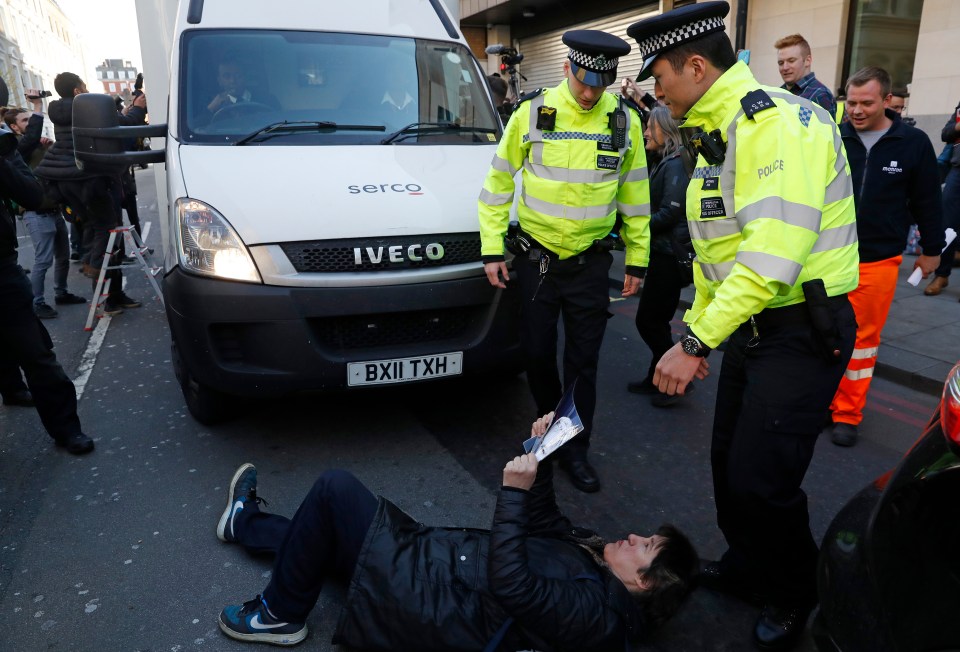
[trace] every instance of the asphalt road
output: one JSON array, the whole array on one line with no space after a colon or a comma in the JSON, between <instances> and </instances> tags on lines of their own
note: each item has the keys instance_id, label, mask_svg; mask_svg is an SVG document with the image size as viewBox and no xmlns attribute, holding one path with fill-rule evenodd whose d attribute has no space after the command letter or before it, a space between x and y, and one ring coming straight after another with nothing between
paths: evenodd
<instances>
[{"instance_id":1,"label":"asphalt road","mask_svg":"<svg viewBox=\"0 0 960 652\"><path fill-rule=\"evenodd\" d=\"M172 652L251 649L220 634L215 621L220 607L252 598L265 585L272 565L216 540L215 526L226 501L226 488L235 467L248 460L258 464L261 494L276 512L290 514L323 468L346 468L425 523L484 527L489 523L504 461L516 454L534 415L523 376L467 382L458 381L248 404L233 422L213 428L198 425L188 414L170 365L169 335L162 309L150 296L146 280L128 272L128 293L144 300L144 307L115 317L92 336L82 330L85 309L66 305L58 319L47 322L62 364L72 377L84 379L80 413L85 429L98 443L95 453L78 459L52 446L33 410L0 406L0 650L147 650ZM636 300L614 301L603 351L592 457L605 485L599 494L581 495L559 475L560 500L573 519L616 539L631 531L647 533L666 520L689 532L704 559L717 557L725 547L714 521L708 445L717 377L711 376L678 406L660 410L624 390L626 381L642 377L650 356L632 327ZM835 511L858 489L896 463L931 414L936 399L877 379L873 386L859 446L843 450L822 439L806 479L815 536L821 536ZM645 651L749 650L754 607L706 591L697 591ZM342 587L329 586L308 622L312 634L301 649L329 650ZM138 172L142 220L154 220L154 244L159 234L150 172ZM74 265L70 289L90 291ZM22 262L33 257L28 239L22 242ZM103 340L94 361L89 343ZM815 649L808 638L799 650Z\"/></svg>"}]
</instances>

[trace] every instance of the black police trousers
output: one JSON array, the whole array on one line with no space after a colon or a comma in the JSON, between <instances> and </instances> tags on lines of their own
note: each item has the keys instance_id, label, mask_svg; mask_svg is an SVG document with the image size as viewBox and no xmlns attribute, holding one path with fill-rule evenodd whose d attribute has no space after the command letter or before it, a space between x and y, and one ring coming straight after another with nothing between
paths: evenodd
<instances>
[{"instance_id":1,"label":"black police trousers","mask_svg":"<svg viewBox=\"0 0 960 652\"><path fill-rule=\"evenodd\" d=\"M0 367L8 369L19 366L23 371L29 389L33 396L38 414L48 434L56 440L62 441L74 434L82 432L77 412L77 402L74 384L66 375L53 352L53 345L48 332L33 311L33 295L29 279L17 263L0 264Z\"/></svg>"},{"instance_id":2,"label":"black police trousers","mask_svg":"<svg viewBox=\"0 0 960 652\"><path fill-rule=\"evenodd\" d=\"M564 331L563 372L564 388L577 381L574 399L585 430L564 446L562 453L567 458L584 458L588 449L596 403L596 385L598 360L609 312L609 295L608 274L613 259L609 252L591 252L574 259L559 261L553 256L547 273L541 277L539 262L525 255L514 258L513 267L517 273L521 295L521 340L528 381L539 415L553 411L563 393L557 364L558 322L562 314Z\"/></svg>"},{"instance_id":3,"label":"black police trousers","mask_svg":"<svg viewBox=\"0 0 960 652\"><path fill-rule=\"evenodd\" d=\"M725 349L720 373L713 431L711 457L718 524L729 545L721 561L722 568L778 606L812 607L816 602L816 570L818 547L810 531L806 494L801 488L818 436L825 424L830 404L853 350L857 321L845 296L830 301L840 336L840 358L826 360L803 304L762 311L756 317L759 336L755 343L749 322L733 332Z\"/></svg>"}]
</instances>

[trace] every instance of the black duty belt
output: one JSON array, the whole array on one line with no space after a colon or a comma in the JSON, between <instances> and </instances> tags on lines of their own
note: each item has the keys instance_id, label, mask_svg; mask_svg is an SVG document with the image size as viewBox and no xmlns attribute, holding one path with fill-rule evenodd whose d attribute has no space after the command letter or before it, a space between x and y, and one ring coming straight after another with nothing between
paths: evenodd
<instances>
[{"instance_id":1,"label":"black duty belt","mask_svg":"<svg viewBox=\"0 0 960 652\"><path fill-rule=\"evenodd\" d=\"M765 328L773 328L798 324L811 324L811 316L805 301L800 303L776 308L767 308L754 315L755 324L761 331ZM847 294L827 298L828 306L834 310L840 309L844 304L848 303ZM752 329L751 324L749 319L738 328Z\"/></svg>"},{"instance_id":2,"label":"black duty belt","mask_svg":"<svg viewBox=\"0 0 960 652\"><path fill-rule=\"evenodd\" d=\"M534 260L543 255L550 259L550 269L567 269L586 264L587 258L594 255L605 252L601 248L594 244L578 254L561 260L558 254L549 249L528 235L526 237L530 240L531 248L528 255L530 260Z\"/></svg>"}]
</instances>

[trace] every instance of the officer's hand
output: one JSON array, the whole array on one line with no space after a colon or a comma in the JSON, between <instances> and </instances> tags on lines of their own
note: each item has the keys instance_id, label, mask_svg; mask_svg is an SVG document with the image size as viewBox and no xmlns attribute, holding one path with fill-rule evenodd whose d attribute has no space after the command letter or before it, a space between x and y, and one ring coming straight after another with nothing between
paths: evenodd
<instances>
[{"instance_id":1,"label":"officer's hand","mask_svg":"<svg viewBox=\"0 0 960 652\"><path fill-rule=\"evenodd\" d=\"M549 427L553 420L554 412L551 411L542 417L538 419L532 424L531 431L531 437L542 437Z\"/></svg>"},{"instance_id":2,"label":"officer's hand","mask_svg":"<svg viewBox=\"0 0 960 652\"><path fill-rule=\"evenodd\" d=\"M703 380L708 374L709 365L705 359L689 355L683 351L680 343L678 342L662 356L656 367L653 382L661 392L669 395L684 394L687 386L694 377Z\"/></svg>"},{"instance_id":3,"label":"officer's hand","mask_svg":"<svg viewBox=\"0 0 960 652\"><path fill-rule=\"evenodd\" d=\"M505 261L498 261L484 264L484 270L489 282L493 286L501 289L506 288L506 283L509 279L509 275ZM503 280L500 279L501 275Z\"/></svg>"},{"instance_id":4,"label":"officer's hand","mask_svg":"<svg viewBox=\"0 0 960 652\"><path fill-rule=\"evenodd\" d=\"M636 294L642 286L643 279L625 273L624 284L622 291L622 297L628 297Z\"/></svg>"},{"instance_id":5,"label":"officer's hand","mask_svg":"<svg viewBox=\"0 0 960 652\"><path fill-rule=\"evenodd\" d=\"M504 466L502 486L529 490L534 484L537 472L538 462L535 455L531 453L516 457Z\"/></svg>"},{"instance_id":6,"label":"officer's hand","mask_svg":"<svg viewBox=\"0 0 960 652\"><path fill-rule=\"evenodd\" d=\"M145 110L147 106L146 95L143 93L134 98L131 106L139 107Z\"/></svg>"},{"instance_id":7,"label":"officer's hand","mask_svg":"<svg viewBox=\"0 0 960 652\"><path fill-rule=\"evenodd\" d=\"M914 268L921 268L923 278L927 278L930 274L934 272L940 264L941 258L940 256L933 256L919 255L914 265Z\"/></svg>"}]
</instances>

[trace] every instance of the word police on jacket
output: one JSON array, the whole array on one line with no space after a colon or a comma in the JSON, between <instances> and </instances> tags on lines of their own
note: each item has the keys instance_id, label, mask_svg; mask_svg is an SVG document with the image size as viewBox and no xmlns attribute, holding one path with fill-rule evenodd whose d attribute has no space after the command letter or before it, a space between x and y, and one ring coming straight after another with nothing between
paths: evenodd
<instances>
[{"instance_id":1,"label":"word police on jacket","mask_svg":"<svg viewBox=\"0 0 960 652\"><path fill-rule=\"evenodd\" d=\"M444 255L444 247L439 243L431 243L426 245L418 244L412 244L408 246L399 245L372 247L354 247L354 256L355 264L359 266L368 262L379 265L381 262L400 263L407 261L419 262L423 260L424 256L429 260L440 260ZM387 259L383 260L386 254Z\"/></svg>"},{"instance_id":2,"label":"word police on jacket","mask_svg":"<svg viewBox=\"0 0 960 652\"><path fill-rule=\"evenodd\" d=\"M783 170L784 162L782 159L777 159L771 164L757 170L758 174L758 178L762 179L763 178L770 175L774 172L778 170Z\"/></svg>"}]
</instances>

